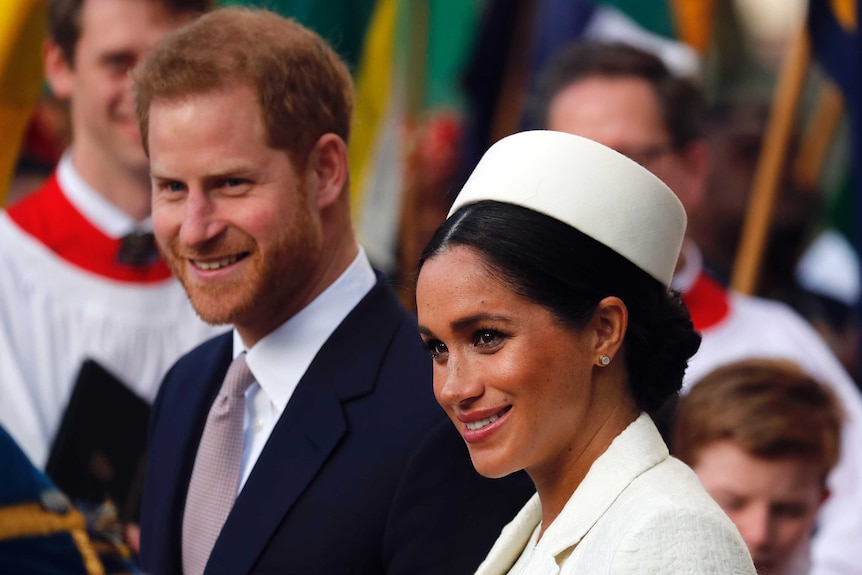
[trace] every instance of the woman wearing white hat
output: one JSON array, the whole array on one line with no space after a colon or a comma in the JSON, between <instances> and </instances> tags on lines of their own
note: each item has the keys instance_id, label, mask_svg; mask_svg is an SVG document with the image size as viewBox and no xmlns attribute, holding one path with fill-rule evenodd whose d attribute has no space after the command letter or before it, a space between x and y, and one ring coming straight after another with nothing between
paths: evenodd
<instances>
[{"instance_id":1,"label":"woman wearing white hat","mask_svg":"<svg viewBox=\"0 0 862 575\"><path fill-rule=\"evenodd\" d=\"M434 362L434 394L465 439L475 467L483 475L498 478L525 468L538 492L505 529L476 574L512 574L754 574L754 569L742 538L686 465L671 457L649 414L677 395L687 362L700 341L680 300L668 288L686 227L684 210L673 193L647 170L607 147L570 134L540 131L516 134L498 142L483 157L423 255L417 289L420 332Z\"/></svg>"}]
</instances>

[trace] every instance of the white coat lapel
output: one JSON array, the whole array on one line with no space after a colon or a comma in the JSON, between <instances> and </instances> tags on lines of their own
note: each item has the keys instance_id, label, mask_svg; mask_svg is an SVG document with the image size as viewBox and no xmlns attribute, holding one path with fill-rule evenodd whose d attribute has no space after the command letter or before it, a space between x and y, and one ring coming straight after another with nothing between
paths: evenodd
<instances>
[{"instance_id":1,"label":"white coat lapel","mask_svg":"<svg viewBox=\"0 0 862 575\"><path fill-rule=\"evenodd\" d=\"M629 425L610 445L606 452L597 459L558 517L549 527L537 545L530 563L530 574L553 575L559 572L559 564L570 555L577 545L633 480L668 457L668 450L649 416L642 414L639 418ZM541 520L541 508L538 495L534 495L512 522L505 527L486 559L477 570L476 575L506 575L527 544L535 528Z\"/></svg>"}]
</instances>

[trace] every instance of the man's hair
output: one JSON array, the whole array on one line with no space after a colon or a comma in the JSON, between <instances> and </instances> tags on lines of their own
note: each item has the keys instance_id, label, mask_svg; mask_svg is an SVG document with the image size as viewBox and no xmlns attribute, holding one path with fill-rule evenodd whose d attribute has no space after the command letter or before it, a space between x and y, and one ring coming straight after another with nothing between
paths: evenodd
<instances>
[{"instance_id":1,"label":"man's hair","mask_svg":"<svg viewBox=\"0 0 862 575\"><path fill-rule=\"evenodd\" d=\"M530 111L534 124L540 127L547 127L549 111L554 98L565 89L580 81L593 77L641 79L650 84L656 96L666 128L675 149L682 150L693 141L703 138L705 133L705 104L702 92L694 82L671 72L658 56L622 43L590 42L574 43L555 55L540 74L536 93L530 104Z\"/></svg>"},{"instance_id":2,"label":"man's hair","mask_svg":"<svg viewBox=\"0 0 862 575\"><path fill-rule=\"evenodd\" d=\"M697 383L680 401L673 433L674 454L690 465L696 465L701 450L715 442L730 441L753 457L771 460L797 458L808 459L821 470L823 481L839 459L841 410L834 394L803 371L797 364L787 360L756 359L731 363L714 370Z\"/></svg>"},{"instance_id":3,"label":"man's hair","mask_svg":"<svg viewBox=\"0 0 862 575\"><path fill-rule=\"evenodd\" d=\"M59 46L66 61L70 66L74 66L76 46L82 32L81 14L86 0L49 0L47 8L47 20L49 36ZM201 14L214 7L215 0L147 0L162 5L172 14Z\"/></svg>"},{"instance_id":4,"label":"man's hair","mask_svg":"<svg viewBox=\"0 0 862 575\"><path fill-rule=\"evenodd\" d=\"M138 117L143 145L148 154L148 114L153 103L159 101L177 101L183 98L244 85L250 87L257 96L268 144L271 148L285 150L298 168L304 168L311 150L322 135L332 132L348 142L353 108L353 84L348 68L323 38L296 22L265 10L237 8L225 8L214 11L170 34L146 57L134 73Z\"/></svg>"}]
</instances>

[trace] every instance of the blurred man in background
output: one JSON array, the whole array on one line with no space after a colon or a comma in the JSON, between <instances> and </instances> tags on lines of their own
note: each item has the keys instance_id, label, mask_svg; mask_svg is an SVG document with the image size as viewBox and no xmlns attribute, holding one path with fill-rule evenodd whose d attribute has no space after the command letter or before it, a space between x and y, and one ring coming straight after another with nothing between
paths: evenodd
<instances>
[{"instance_id":1,"label":"blurred man in background","mask_svg":"<svg viewBox=\"0 0 862 575\"><path fill-rule=\"evenodd\" d=\"M778 575L800 575L810 572L809 546L818 510L830 494L825 480L839 457L841 416L837 400L828 388L818 383L792 362L781 360L746 360L725 365L708 374L681 399L674 428L673 453L693 468L706 488L735 523L748 547L759 573Z\"/></svg>"},{"instance_id":2,"label":"blurred man in background","mask_svg":"<svg viewBox=\"0 0 862 575\"><path fill-rule=\"evenodd\" d=\"M180 286L157 253L151 232L148 163L140 142L128 74L142 56L166 33L188 22L209 8L213 0L51 0L48 7L49 37L44 49L45 71L54 95L68 101L73 131L72 143L47 183L0 215L0 406L0 420L36 465L44 468L81 367L89 360L96 363L139 397L151 402L167 368L177 357L215 332L197 318ZM104 406L80 407L96 418Z\"/></svg>"}]
</instances>

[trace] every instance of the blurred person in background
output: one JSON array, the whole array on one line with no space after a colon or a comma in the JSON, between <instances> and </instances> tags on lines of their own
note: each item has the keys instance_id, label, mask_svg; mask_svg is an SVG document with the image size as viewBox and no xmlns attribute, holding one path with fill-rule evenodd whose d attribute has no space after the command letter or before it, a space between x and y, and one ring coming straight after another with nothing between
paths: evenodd
<instances>
[{"instance_id":1,"label":"blurred person in background","mask_svg":"<svg viewBox=\"0 0 862 575\"><path fill-rule=\"evenodd\" d=\"M706 488L737 526L748 547L759 573L778 575L804 575L810 572L809 548L818 510L830 494L825 480L839 458L841 417L838 401L830 390L810 377L793 362L782 360L746 360L725 365L709 373L681 399L673 432L673 453L692 467Z\"/></svg>"},{"instance_id":2,"label":"blurred person in background","mask_svg":"<svg viewBox=\"0 0 862 575\"><path fill-rule=\"evenodd\" d=\"M48 7L49 38L44 46L44 64L50 89L57 98L68 101L72 127L72 142L52 176L38 189L0 214L0 421L38 467L44 468L78 375L87 359L96 362L142 399L151 401L166 370L177 357L216 331L197 318L182 289L156 251L151 232L148 163L140 141L128 74L141 57L166 33L192 20L211 6L211 0L50 0Z\"/></svg>"}]
</instances>

